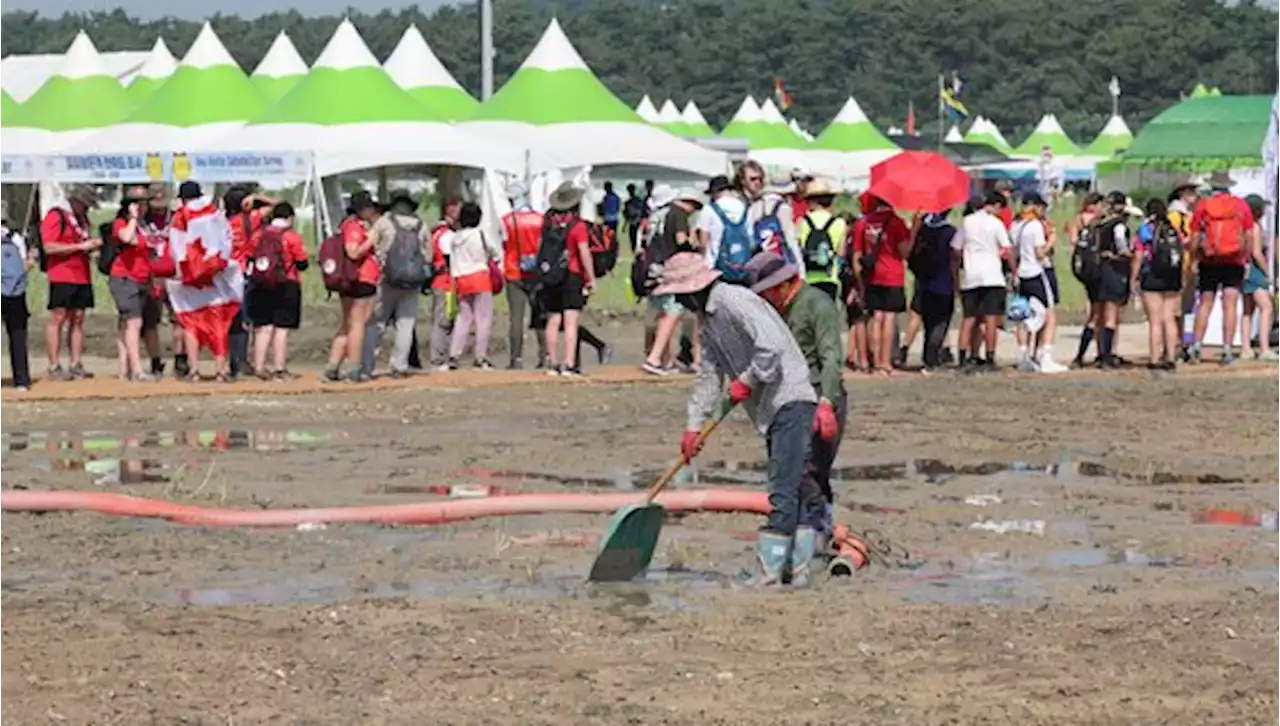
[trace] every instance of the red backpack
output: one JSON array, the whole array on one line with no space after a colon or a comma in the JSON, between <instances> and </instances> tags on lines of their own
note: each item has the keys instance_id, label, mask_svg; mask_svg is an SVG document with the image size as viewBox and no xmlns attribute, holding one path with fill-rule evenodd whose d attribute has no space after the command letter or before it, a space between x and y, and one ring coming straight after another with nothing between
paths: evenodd
<instances>
[{"instance_id":1,"label":"red backpack","mask_svg":"<svg viewBox=\"0 0 1280 726\"><path fill-rule=\"evenodd\" d=\"M602 277L610 273L616 265L618 254L615 232L610 228L598 223L587 223L588 245L593 260L593 272L595 277Z\"/></svg>"},{"instance_id":2,"label":"red backpack","mask_svg":"<svg viewBox=\"0 0 1280 726\"><path fill-rule=\"evenodd\" d=\"M340 231L324 239L319 249L318 259L326 290L341 295L349 295L358 283L359 265L347 256L345 242Z\"/></svg>"},{"instance_id":3,"label":"red backpack","mask_svg":"<svg viewBox=\"0 0 1280 726\"><path fill-rule=\"evenodd\" d=\"M288 279L285 254L284 229L272 226L268 226L258 235L251 260L250 278L255 286L268 289L275 288L285 283Z\"/></svg>"},{"instance_id":4,"label":"red backpack","mask_svg":"<svg viewBox=\"0 0 1280 726\"><path fill-rule=\"evenodd\" d=\"M1204 257L1219 260L1234 260L1239 259L1244 248L1244 226L1239 209L1239 200L1228 194L1216 194L1203 201L1204 218L1202 244Z\"/></svg>"}]
</instances>

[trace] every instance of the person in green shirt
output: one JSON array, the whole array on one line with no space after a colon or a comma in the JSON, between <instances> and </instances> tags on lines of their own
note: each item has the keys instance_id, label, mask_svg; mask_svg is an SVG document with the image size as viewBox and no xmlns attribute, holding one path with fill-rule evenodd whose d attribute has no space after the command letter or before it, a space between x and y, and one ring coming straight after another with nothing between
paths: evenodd
<instances>
[{"instance_id":1,"label":"person in green shirt","mask_svg":"<svg viewBox=\"0 0 1280 726\"><path fill-rule=\"evenodd\" d=\"M809 182L806 186L804 193L809 209L797 222L797 239L803 258L805 281L830 296L833 301L839 299L839 279L837 263L842 252L847 230L845 221L834 213L833 207L836 191L826 182L820 179Z\"/></svg>"},{"instance_id":2,"label":"person in green shirt","mask_svg":"<svg viewBox=\"0 0 1280 726\"><path fill-rule=\"evenodd\" d=\"M813 437L802 488L802 517L820 534L829 538L833 530L834 498L830 483L831 473L848 414L848 402L842 379L843 359L840 308L823 290L800 279L797 266L788 264L777 253L765 252L756 255L747 265L751 289L776 309L787 324L809 366L811 382L818 400L813 426Z\"/></svg>"}]
</instances>

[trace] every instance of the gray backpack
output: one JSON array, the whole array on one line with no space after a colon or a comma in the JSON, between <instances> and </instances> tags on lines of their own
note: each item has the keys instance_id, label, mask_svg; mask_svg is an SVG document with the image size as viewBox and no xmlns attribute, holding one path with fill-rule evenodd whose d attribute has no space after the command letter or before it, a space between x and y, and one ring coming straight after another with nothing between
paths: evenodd
<instances>
[{"instance_id":1,"label":"gray backpack","mask_svg":"<svg viewBox=\"0 0 1280 726\"><path fill-rule=\"evenodd\" d=\"M395 216L391 215L389 219L395 231L393 239L387 254L386 262L383 272L385 283L393 287L403 289L420 289L431 280L431 267L423 249L419 234L419 227L404 227L397 223Z\"/></svg>"},{"instance_id":2,"label":"gray backpack","mask_svg":"<svg viewBox=\"0 0 1280 726\"><path fill-rule=\"evenodd\" d=\"M11 232L6 231L0 241L0 261L2 261L2 278L0 278L0 294L6 297L16 297L25 295L27 279L27 274L23 254L14 240Z\"/></svg>"}]
</instances>

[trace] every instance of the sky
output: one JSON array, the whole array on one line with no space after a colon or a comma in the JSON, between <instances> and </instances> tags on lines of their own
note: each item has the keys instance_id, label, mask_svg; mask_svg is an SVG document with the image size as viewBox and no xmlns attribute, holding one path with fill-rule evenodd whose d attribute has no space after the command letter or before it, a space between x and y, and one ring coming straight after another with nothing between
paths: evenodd
<instances>
[{"instance_id":1,"label":"sky","mask_svg":"<svg viewBox=\"0 0 1280 726\"><path fill-rule=\"evenodd\" d=\"M153 0L115 0L109 8L121 7L131 16L147 19L168 15L190 20L202 19L217 13L254 17L271 12L297 9L307 15L333 15L342 13L350 6L362 11L375 13L387 8L396 9L418 5L427 13L445 4L457 4L459 0L307 0L303 2L296 0L204 0L200 2L157 2ZM5 0L4 10L37 11L48 17L58 17L64 13L107 9L108 5L100 0Z\"/></svg>"}]
</instances>

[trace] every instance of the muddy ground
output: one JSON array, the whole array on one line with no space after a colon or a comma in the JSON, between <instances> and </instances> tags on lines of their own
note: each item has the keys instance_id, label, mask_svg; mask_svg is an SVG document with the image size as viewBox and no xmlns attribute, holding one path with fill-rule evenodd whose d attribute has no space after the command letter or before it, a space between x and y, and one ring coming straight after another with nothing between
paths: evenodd
<instances>
[{"instance_id":1,"label":"muddy ground","mask_svg":"<svg viewBox=\"0 0 1280 726\"><path fill-rule=\"evenodd\" d=\"M889 724L978 723L1271 724L1277 711L1277 537L1264 527L1193 523L1211 509L1255 514L1277 509L1277 383L1274 377L1197 375L1159 381L1135 374L1051 379L939 378L851 383L854 411L840 457L839 519L893 544L890 561L804 592L760 593L739 588L758 517L693 514L668 523L650 577L622 587L583 585L604 514L507 518L438 527L334 526L317 530L209 530L92 514L3 514L3 723L646 724ZM512 490L614 491L647 484L677 450L686 384L624 386L586 383L460 390L5 404L3 470L5 488L105 490L214 506L256 508L424 501L429 485L485 484ZM737 415L706 449L696 475L700 486L759 486L763 445ZM1032 532L1000 531L1011 520Z\"/></svg>"}]
</instances>

